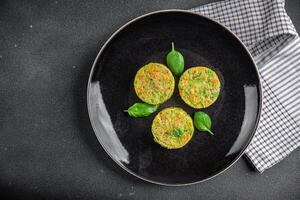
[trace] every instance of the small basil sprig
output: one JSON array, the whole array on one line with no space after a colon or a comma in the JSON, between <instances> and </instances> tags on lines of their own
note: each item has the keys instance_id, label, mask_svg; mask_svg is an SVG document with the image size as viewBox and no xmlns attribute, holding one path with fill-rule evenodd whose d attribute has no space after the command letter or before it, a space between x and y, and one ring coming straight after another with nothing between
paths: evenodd
<instances>
[{"instance_id":1,"label":"small basil sprig","mask_svg":"<svg viewBox=\"0 0 300 200\"><path fill-rule=\"evenodd\" d=\"M211 123L212 125L211 119L208 114L207 114L204 112L199 111L194 114L194 123L196 128L200 131L204 131L208 132L212 135L214 135L212 131L211 130Z\"/></svg>"},{"instance_id":2,"label":"small basil sprig","mask_svg":"<svg viewBox=\"0 0 300 200\"><path fill-rule=\"evenodd\" d=\"M132 117L138 118L139 117L146 117L150 115L155 112L158 108L160 106L156 105L152 105L145 103L134 103L133 105L128 108L128 110L124 110L124 112L126 112Z\"/></svg>"},{"instance_id":3,"label":"small basil sprig","mask_svg":"<svg viewBox=\"0 0 300 200\"><path fill-rule=\"evenodd\" d=\"M172 135L179 138L179 136L180 138L183 134L182 130L178 128L174 128L172 131Z\"/></svg>"},{"instance_id":4,"label":"small basil sprig","mask_svg":"<svg viewBox=\"0 0 300 200\"><path fill-rule=\"evenodd\" d=\"M181 53L175 50L174 44L172 41L172 49L167 55L167 64L168 66L175 75L178 76L183 73L184 69L184 59Z\"/></svg>"}]
</instances>

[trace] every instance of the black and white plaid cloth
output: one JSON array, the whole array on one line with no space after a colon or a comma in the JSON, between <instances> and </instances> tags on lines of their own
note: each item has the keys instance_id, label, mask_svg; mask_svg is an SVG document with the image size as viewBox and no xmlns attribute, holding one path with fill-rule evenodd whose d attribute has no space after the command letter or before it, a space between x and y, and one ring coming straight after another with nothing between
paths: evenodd
<instances>
[{"instance_id":1,"label":"black and white plaid cloth","mask_svg":"<svg viewBox=\"0 0 300 200\"><path fill-rule=\"evenodd\" d=\"M192 11L205 15L225 25L241 39L252 55L258 67L261 78L263 93L263 105L261 117L255 136L246 151L246 155L259 172L262 172L280 161L288 155L299 146L300 142L299 126L300 114L300 40L292 22L286 12L284 6L284 0L228 0L209 4L192 9Z\"/></svg>"}]
</instances>

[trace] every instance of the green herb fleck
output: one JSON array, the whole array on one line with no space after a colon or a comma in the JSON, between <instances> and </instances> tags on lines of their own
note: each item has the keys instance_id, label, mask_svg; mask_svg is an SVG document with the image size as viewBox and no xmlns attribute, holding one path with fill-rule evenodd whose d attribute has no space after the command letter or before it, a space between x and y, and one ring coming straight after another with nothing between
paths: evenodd
<instances>
[{"instance_id":1,"label":"green herb fleck","mask_svg":"<svg viewBox=\"0 0 300 200\"><path fill-rule=\"evenodd\" d=\"M172 135L179 138L179 136L180 138L183 134L182 130L178 128L174 128L172 131Z\"/></svg>"},{"instance_id":2,"label":"green herb fleck","mask_svg":"<svg viewBox=\"0 0 300 200\"><path fill-rule=\"evenodd\" d=\"M208 75L212 74L212 71L210 70L205 70L205 73Z\"/></svg>"},{"instance_id":3,"label":"green herb fleck","mask_svg":"<svg viewBox=\"0 0 300 200\"><path fill-rule=\"evenodd\" d=\"M215 98L217 98L219 94L217 93L212 93L212 97Z\"/></svg>"}]
</instances>

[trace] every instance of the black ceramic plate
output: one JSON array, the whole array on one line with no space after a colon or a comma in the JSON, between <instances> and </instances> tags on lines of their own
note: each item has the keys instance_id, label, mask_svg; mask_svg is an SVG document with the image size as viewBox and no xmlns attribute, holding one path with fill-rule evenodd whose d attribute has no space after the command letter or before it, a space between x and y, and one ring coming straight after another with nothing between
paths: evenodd
<instances>
[{"instance_id":1,"label":"black ceramic plate","mask_svg":"<svg viewBox=\"0 0 300 200\"><path fill-rule=\"evenodd\" d=\"M249 143L254 133L259 119L261 106L261 91L258 73L255 65L249 53L237 37L223 26L212 20L197 14L185 11L175 10L167 10L152 13L139 17L126 24L110 37L99 53L92 68L88 85L88 107L90 119L95 133L99 141L105 150L115 162L128 172L144 180L154 183L166 185L186 185L206 180L225 170L239 158ZM151 123L156 113L149 117L135 119L130 117L122 111L135 102L140 102L133 89L133 80L138 68L150 62L166 63L166 55L170 49L172 40L176 43L176 48L181 51L185 59L186 68L199 65L208 66L216 71L221 81L222 86L219 98L213 105L203 110L211 116L213 123L212 129L215 135L196 131L190 142L182 148L177 150L170 150L163 148L152 140ZM179 106L192 115L196 111L188 106L179 98L177 86L173 97L161 106L159 110L172 106Z\"/></svg>"}]
</instances>

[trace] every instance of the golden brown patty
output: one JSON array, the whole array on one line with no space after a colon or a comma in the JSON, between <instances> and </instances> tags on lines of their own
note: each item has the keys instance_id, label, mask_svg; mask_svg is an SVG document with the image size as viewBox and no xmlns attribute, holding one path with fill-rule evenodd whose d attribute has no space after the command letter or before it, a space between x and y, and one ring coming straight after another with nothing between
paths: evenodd
<instances>
[{"instance_id":1,"label":"golden brown patty","mask_svg":"<svg viewBox=\"0 0 300 200\"><path fill-rule=\"evenodd\" d=\"M141 100L147 103L155 105L160 104L164 102L170 98L174 92L175 82L174 78L171 72L167 67L162 64L156 63L149 63L138 70L138 71L135 77L134 84L134 88L137 95Z\"/></svg>"},{"instance_id":2,"label":"golden brown patty","mask_svg":"<svg viewBox=\"0 0 300 200\"><path fill-rule=\"evenodd\" d=\"M194 108L205 108L209 106L214 103L217 99L219 95L220 91L220 82L218 77L216 73L212 70L206 67L200 66L196 66L198 67L193 67L185 71L183 75L180 77L179 86L179 92L181 97L185 103Z\"/></svg>"},{"instance_id":3,"label":"golden brown patty","mask_svg":"<svg viewBox=\"0 0 300 200\"><path fill-rule=\"evenodd\" d=\"M154 137L154 141L158 143L163 147L170 149L177 149L182 147L187 144L192 137L194 132L193 121L192 119L183 109L175 107L171 107L163 110L156 115L153 121L152 126L152 133Z\"/></svg>"}]
</instances>

